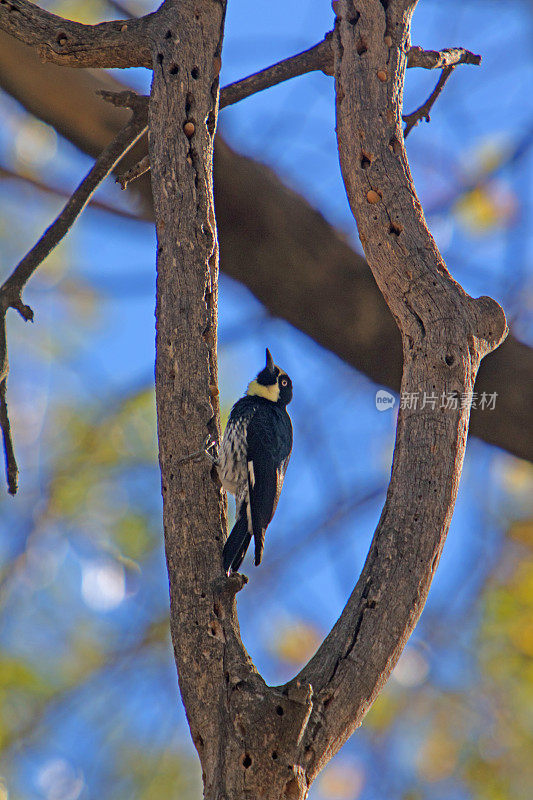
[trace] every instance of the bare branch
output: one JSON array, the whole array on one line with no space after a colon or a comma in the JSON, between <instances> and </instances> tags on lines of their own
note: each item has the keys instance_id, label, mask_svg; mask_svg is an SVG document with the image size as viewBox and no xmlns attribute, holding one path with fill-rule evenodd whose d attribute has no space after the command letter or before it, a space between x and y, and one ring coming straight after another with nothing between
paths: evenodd
<instances>
[{"instance_id":1,"label":"bare branch","mask_svg":"<svg viewBox=\"0 0 533 800\"><path fill-rule=\"evenodd\" d=\"M417 109L409 114L403 116L403 121L407 123L404 132L404 140L408 136L411 130L416 127L421 119L425 119L428 123L430 120L430 111L433 105L442 91L448 79L454 70L454 66L449 66L444 68L434 89L426 101Z\"/></svg>"},{"instance_id":2,"label":"bare branch","mask_svg":"<svg viewBox=\"0 0 533 800\"><path fill-rule=\"evenodd\" d=\"M97 159L92 168L74 192L61 212L34 246L19 263L13 272L0 289L0 297L8 303L5 307L17 307L23 287L39 265L68 232L98 186L107 176L126 152L130 149L146 130L146 119L135 116L119 133Z\"/></svg>"},{"instance_id":3,"label":"bare branch","mask_svg":"<svg viewBox=\"0 0 533 800\"><path fill-rule=\"evenodd\" d=\"M440 51L430 50L424 50L418 46L412 46L408 53L407 68L417 67L427 69L442 68L461 64L480 65L482 60L482 56L473 53L463 48L446 48Z\"/></svg>"},{"instance_id":4,"label":"bare branch","mask_svg":"<svg viewBox=\"0 0 533 800\"><path fill-rule=\"evenodd\" d=\"M0 381L0 426L2 431L5 462L5 467L8 492L12 495L16 494L18 487L18 468L15 456L12 438L6 398L7 382L7 376ZM1 321L4 328L3 336L5 340L5 318Z\"/></svg>"},{"instance_id":5,"label":"bare branch","mask_svg":"<svg viewBox=\"0 0 533 800\"><path fill-rule=\"evenodd\" d=\"M145 132L147 125L145 115L134 112L131 120L118 134L98 158L92 168L69 199L61 212L39 240L20 262L0 288L0 349L1 379L0 390L1 394L0 423L2 428L8 485L9 492L13 494L17 491L17 478L18 474L11 435L5 395L8 370L7 343L5 328L5 315L11 306L27 321L33 320L33 310L22 302L22 291L27 281L42 262L68 232L98 186L113 169L123 156Z\"/></svg>"},{"instance_id":6,"label":"bare branch","mask_svg":"<svg viewBox=\"0 0 533 800\"><path fill-rule=\"evenodd\" d=\"M148 96L140 95L136 92L132 90L128 90L116 92L105 89L100 89L95 92L107 102L116 107L124 108L128 108L136 112L140 115L147 114L147 105L149 100Z\"/></svg>"},{"instance_id":7,"label":"bare branch","mask_svg":"<svg viewBox=\"0 0 533 800\"><path fill-rule=\"evenodd\" d=\"M23 175L0 164L0 179L11 180L30 185L39 191L52 196L64 198L70 197L70 193L59 187L51 185L28 175ZM139 222L144 222L151 221L151 217L144 215L140 212L130 211L108 203L92 198L87 205L87 207L108 213L123 219Z\"/></svg>"},{"instance_id":8,"label":"bare branch","mask_svg":"<svg viewBox=\"0 0 533 800\"><path fill-rule=\"evenodd\" d=\"M307 50L283 60L254 74L223 88L220 94L220 108L226 107L259 92L292 78L313 71L321 70L327 75L333 75L332 32L329 32L322 41ZM419 47L415 46L409 49L407 67L419 67L427 69L465 64L480 64L482 57L462 48L450 48L439 51L426 51Z\"/></svg>"},{"instance_id":9,"label":"bare branch","mask_svg":"<svg viewBox=\"0 0 533 800\"><path fill-rule=\"evenodd\" d=\"M0 427L2 431L6 478L9 493L13 495L16 493L18 486L18 468L15 456L11 433L10 422L8 412L6 396L7 386L7 377L9 370L6 330L5 310L3 310L0 319Z\"/></svg>"},{"instance_id":10,"label":"bare branch","mask_svg":"<svg viewBox=\"0 0 533 800\"><path fill-rule=\"evenodd\" d=\"M328 75L333 75L333 54L331 44L332 35L330 31L322 41L307 50L276 63L256 73L222 88L220 92L219 105L220 109L227 107L275 85L306 73L319 70ZM418 47L412 47L409 53L407 66L431 69L449 64L479 64L482 58L461 48L452 48L441 51L425 51ZM130 91L116 92L102 90L97 92L108 102L119 107L135 107L141 109L148 106L149 98ZM150 170L149 158L145 157L124 174L118 176L117 181L124 190L128 184ZM449 75L447 72L445 79L437 85L438 91L419 109L412 114L414 122L406 127L405 137L423 116L429 120L429 110L435 101ZM416 117L419 111L421 116Z\"/></svg>"},{"instance_id":11,"label":"bare branch","mask_svg":"<svg viewBox=\"0 0 533 800\"><path fill-rule=\"evenodd\" d=\"M105 22L95 25L87 25L71 21L43 10L28 0L0 0L0 28L26 44L37 48L42 60L62 65L77 67L151 67L150 51L146 32L154 15L151 14L136 20L124 20Z\"/></svg>"},{"instance_id":12,"label":"bare branch","mask_svg":"<svg viewBox=\"0 0 533 800\"><path fill-rule=\"evenodd\" d=\"M333 68L333 56L331 48L331 33L328 33L324 40L307 50L283 60L254 74L221 89L220 108L234 104L247 97L292 78L313 71L320 70L331 76Z\"/></svg>"},{"instance_id":13,"label":"bare branch","mask_svg":"<svg viewBox=\"0 0 533 800\"><path fill-rule=\"evenodd\" d=\"M149 155L147 154L136 164L125 172L118 175L115 181L120 184L122 189L126 189L129 183L138 178L150 170L150 164Z\"/></svg>"}]
</instances>

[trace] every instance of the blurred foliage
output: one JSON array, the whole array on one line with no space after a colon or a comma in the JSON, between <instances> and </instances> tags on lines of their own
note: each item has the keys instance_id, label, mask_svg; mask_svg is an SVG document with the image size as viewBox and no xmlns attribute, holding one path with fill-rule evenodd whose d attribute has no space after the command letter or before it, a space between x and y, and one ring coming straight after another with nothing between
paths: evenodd
<instances>
[{"instance_id":1,"label":"blurred foliage","mask_svg":"<svg viewBox=\"0 0 533 800\"><path fill-rule=\"evenodd\" d=\"M290 621L280 621L276 627L275 635L271 643L271 650L280 660L291 666L301 666L309 660L317 649L323 638L323 634L312 624L301 620L292 620Z\"/></svg>"}]
</instances>

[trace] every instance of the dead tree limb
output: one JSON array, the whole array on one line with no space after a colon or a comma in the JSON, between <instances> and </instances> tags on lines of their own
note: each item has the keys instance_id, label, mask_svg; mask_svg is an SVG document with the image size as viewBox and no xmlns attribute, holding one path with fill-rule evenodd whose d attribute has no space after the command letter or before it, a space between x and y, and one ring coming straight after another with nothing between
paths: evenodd
<instances>
[{"instance_id":1,"label":"dead tree limb","mask_svg":"<svg viewBox=\"0 0 533 800\"><path fill-rule=\"evenodd\" d=\"M0 0L0 28L27 45L36 47L41 59L55 64L76 67L151 67L150 54L146 33L153 15L148 15L142 18L105 22L95 25L87 25L70 21L46 11L28 0Z\"/></svg>"},{"instance_id":2,"label":"dead tree limb","mask_svg":"<svg viewBox=\"0 0 533 800\"><path fill-rule=\"evenodd\" d=\"M402 91L411 16L417 0L389 0L385 7L379 0L359 0L355 15L351 0L340 0L334 4L337 15L335 43L337 132L341 168L348 196L369 265L402 334L404 357L402 392L406 395L469 397L481 359L499 345L507 332L504 311L490 298L471 299L451 277L430 234L412 182L401 130ZM400 409L392 471L386 502L361 576L339 620L298 679L313 686L317 714L313 709L304 741L312 753L306 770L311 780L361 722L391 672L423 608L452 517L466 443L470 405L467 401L447 408L410 406Z\"/></svg>"},{"instance_id":3,"label":"dead tree limb","mask_svg":"<svg viewBox=\"0 0 533 800\"><path fill-rule=\"evenodd\" d=\"M33 321L33 310L22 301L22 292L27 282L37 268L68 232L98 186L113 169L123 156L143 134L146 129L146 115L133 112L132 119L117 135L101 154L89 172L71 196L58 216L0 287L0 362L1 366L0 379L0 424L2 428L8 490L11 494L16 494L18 483L18 471L16 463L6 400L6 387L9 368L5 319L8 308L15 308L26 321Z\"/></svg>"},{"instance_id":4,"label":"dead tree limb","mask_svg":"<svg viewBox=\"0 0 533 800\"><path fill-rule=\"evenodd\" d=\"M443 69L435 87L426 101L414 111L401 117L406 124L403 133L405 140L412 129L417 126L420 121L424 118L428 123L430 120L430 112L433 106L453 71L454 67L448 66Z\"/></svg>"}]
</instances>

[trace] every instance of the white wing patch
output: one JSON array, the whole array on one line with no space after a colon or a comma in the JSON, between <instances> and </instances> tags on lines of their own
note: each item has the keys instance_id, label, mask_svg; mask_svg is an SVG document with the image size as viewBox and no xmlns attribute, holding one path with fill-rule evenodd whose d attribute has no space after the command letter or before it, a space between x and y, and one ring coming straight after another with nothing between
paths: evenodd
<instances>
[{"instance_id":1,"label":"white wing patch","mask_svg":"<svg viewBox=\"0 0 533 800\"><path fill-rule=\"evenodd\" d=\"M246 507L248 527L248 531L252 536L253 534L253 528L251 508L250 498L248 494L246 501Z\"/></svg>"},{"instance_id":2,"label":"white wing patch","mask_svg":"<svg viewBox=\"0 0 533 800\"><path fill-rule=\"evenodd\" d=\"M255 483L255 475L254 471L253 462L252 461L248 461L248 471L250 487L254 489Z\"/></svg>"}]
</instances>

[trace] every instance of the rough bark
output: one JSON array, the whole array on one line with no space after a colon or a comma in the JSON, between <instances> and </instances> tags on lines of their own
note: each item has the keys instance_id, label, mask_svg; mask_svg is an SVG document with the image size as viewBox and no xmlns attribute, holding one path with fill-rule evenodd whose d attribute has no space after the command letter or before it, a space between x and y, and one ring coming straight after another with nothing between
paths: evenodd
<instances>
[{"instance_id":1,"label":"rough bark","mask_svg":"<svg viewBox=\"0 0 533 800\"><path fill-rule=\"evenodd\" d=\"M480 360L500 343L507 332L502 308L489 298L473 299L451 278L427 227L412 181L401 131L402 92L411 14L417 1L390 0L385 6L377 0L338 0L336 7L336 101L339 154L346 190L366 256L378 284L401 330L404 356L402 391L439 397L472 392ZM312 714L305 740L313 755L306 772L311 780L358 726L389 675L422 611L451 520L466 446L469 406L455 409L430 408L400 409L391 479L384 508L363 571L343 613L314 657L298 676L301 682L312 684L315 696L322 699L321 714Z\"/></svg>"},{"instance_id":2,"label":"rough bark","mask_svg":"<svg viewBox=\"0 0 533 800\"><path fill-rule=\"evenodd\" d=\"M2 29L26 44L35 47L43 61L76 67L114 67L151 66L149 42L146 34L152 15L134 20L123 20L104 22L97 25L86 25L61 18L40 8L28 0L0 0L0 24Z\"/></svg>"},{"instance_id":3,"label":"rough bark","mask_svg":"<svg viewBox=\"0 0 533 800\"><path fill-rule=\"evenodd\" d=\"M233 151L218 134L215 149L215 197L223 272L247 286L272 314L285 319L378 383L399 391L402 366L401 336L365 261L329 223L299 195L285 186L271 169ZM103 103L94 92L98 87L117 91L125 87L109 75L41 63L33 50L0 31L0 85L35 115L51 124L84 152L97 156L126 122L128 112ZM529 423L529 410L533 405L533 350L510 335L501 347L482 361L474 390L499 394L494 411L472 410L470 433L519 457L533 461L533 437ZM153 218L150 178L140 178L129 191L137 201L140 217ZM135 164L146 151L138 144L126 164Z\"/></svg>"}]
</instances>

